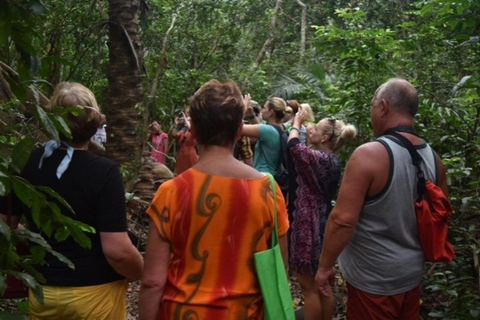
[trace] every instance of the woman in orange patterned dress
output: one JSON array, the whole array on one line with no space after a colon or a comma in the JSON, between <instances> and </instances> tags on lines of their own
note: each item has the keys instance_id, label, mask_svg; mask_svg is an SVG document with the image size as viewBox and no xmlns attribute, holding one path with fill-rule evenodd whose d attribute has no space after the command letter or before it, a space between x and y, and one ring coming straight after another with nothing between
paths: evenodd
<instances>
[{"instance_id":1,"label":"woman in orange patterned dress","mask_svg":"<svg viewBox=\"0 0 480 320\"><path fill-rule=\"evenodd\" d=\"M190 99L191 131L197 142L200 155L198 163L179 176L162 184L158 190L147 212L151 219L145 256L145 264L140 292L139 305L140 319L263 319L263 300L255 270L253 254L268 248L273 227L273 207L275 198L278 211L278 225L279 241L285 262L287 255L286 233L289 225L284 200L279 187L273 195L268 176L233 158L233 142L241 136L245 106L240 91L234 83L229 81L221 83L216 80L211 80L198 89Z\"/></svg>"}]
</instances>

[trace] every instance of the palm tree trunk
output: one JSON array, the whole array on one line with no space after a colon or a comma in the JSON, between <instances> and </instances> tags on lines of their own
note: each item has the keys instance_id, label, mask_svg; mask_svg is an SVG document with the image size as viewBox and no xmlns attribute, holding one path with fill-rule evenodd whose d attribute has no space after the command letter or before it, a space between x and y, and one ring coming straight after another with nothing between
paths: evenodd
<instances>
[{"instance_id":1,"label":"palm tree trunk","mask_svg":"<svg viewBox=\"0 0 480 320\"><path fill-rule=\"evenodd\" d=\"M142 114L143 92L141 75L142 71L142 50L138 30L137 14L141 0L109 0L109 64L107 72L107 77L109 82L107 102L107 124L108 136L105 154L119 165L123 165L131 175L126 177L125 186L126 191L131 191L140 166L144 144L146 139L142 124Z\"/></svg>"}]
</instances>

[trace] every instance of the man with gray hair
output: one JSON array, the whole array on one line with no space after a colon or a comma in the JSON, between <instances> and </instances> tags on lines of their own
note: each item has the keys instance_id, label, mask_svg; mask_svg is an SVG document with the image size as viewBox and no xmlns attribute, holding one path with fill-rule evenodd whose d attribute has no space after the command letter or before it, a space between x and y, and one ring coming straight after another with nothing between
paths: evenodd
<instances>
[{"instance_id":1,"label":"man with gray hair","mask_svg":"<svg viewBox=\"0 0 480 320\"><path fill-rule=\"evenodd\" d=\"M388 80L377 89L371 102L370 119L377 140L362 145L355 150L347 164L336 204L328 219L320 262L316 277L316 285L323 296L330 296L336 271L334 265L338 257L341 272L346 280L348 290L347 319L419 319L420 299L419 294L420 284L424 271L424 255L419 241L414 202L416 195L416 169L412 162L410 154L402 142L384 133L389 129L398 132L414 144L422 159L421 166L426 178L436 183L447 194L446 172L440 158L423 139L417 136L413 128L413 120L418 108L418 99L417 90L406 80L396 78Z\"/></svg>"}]
</instances>

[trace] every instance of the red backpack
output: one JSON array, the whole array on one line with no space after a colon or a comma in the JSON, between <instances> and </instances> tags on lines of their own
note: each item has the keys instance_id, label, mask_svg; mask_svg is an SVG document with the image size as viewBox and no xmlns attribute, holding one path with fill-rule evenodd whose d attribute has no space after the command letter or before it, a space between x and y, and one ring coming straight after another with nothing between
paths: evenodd
<instances>
[{"instance_id":1,"label":"red backpack","mask_svg":"<svg viewBox=\"0 0 480 320\"><path fill-rule=\"evenodd\" d=\"M402 142L409 152L412 158L412 163L417 167L417 190L418 196L414 203L416 214L419 239L427 262L445 262L452 261L454 257L454 249L451 243L447 240L448 224L453 211L450 202L443 192L441 188L429 180L425 180L424 174L420 167L422 159L411 142L406 138L395 131L404 131L415 134L413 130L401 130L401 128L394 128L388 130L385 134L392 135Z\"/></svg>"}]
</instances>

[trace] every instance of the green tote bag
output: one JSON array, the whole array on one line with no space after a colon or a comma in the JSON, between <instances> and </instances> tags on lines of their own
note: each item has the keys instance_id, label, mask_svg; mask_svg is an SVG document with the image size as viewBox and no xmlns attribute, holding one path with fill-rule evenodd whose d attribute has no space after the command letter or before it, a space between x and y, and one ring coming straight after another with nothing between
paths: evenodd
<instances>
[{"instance_id":1,"label":"green tote bag","mask_svg":"<svg viewBox=\"0 0 480 320\"><path fill-rule=\"evenodd\" d=\"M272 175L267 173L272 187L274 202L274 228L272 232L271 243L271 248L264 251L254 253L254 257L257 274L265 305L264 319L275 320L295 320L291 294L287 277L278 240L277 212L276 199L276 188L274 179Z\"/></svg>"}]
</instances>

